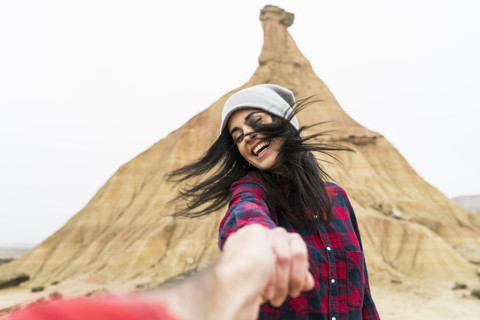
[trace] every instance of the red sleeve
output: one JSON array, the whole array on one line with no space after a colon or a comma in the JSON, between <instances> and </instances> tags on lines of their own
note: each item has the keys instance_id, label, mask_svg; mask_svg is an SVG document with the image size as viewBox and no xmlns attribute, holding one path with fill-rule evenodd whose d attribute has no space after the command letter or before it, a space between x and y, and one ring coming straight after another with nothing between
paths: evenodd
<instances>
[{"instance_id":1,"label":"red sleeve","mask_svg":"<svg viewBox=\"0 0 480 320\"><path fill-rule=\"evenodd\" d=\"M172 316L160 302L136 297L109 297L107 298L92 299L83 298L47 303L31 306L17 313L15 313L7 320L182 320L177 317Z\"/></svg>"},{"instance_id":2,"label":"red sleeve","mask_svg":"<svg viewBox=\"0 0 480 320\"><path fill-rule=\"evenodd\" d=\"M223 249L223 246L228 237L239 229L251 224L259 224L270 229L277 227L275 223L270 216L270 212L266 203L266 190L262 185L260 179L252 174L250 174L240 180L232 184L230 191L230 198L229 207L219 226L219 233L218 244L220 249Z\"/></svg>"}]
</instances>

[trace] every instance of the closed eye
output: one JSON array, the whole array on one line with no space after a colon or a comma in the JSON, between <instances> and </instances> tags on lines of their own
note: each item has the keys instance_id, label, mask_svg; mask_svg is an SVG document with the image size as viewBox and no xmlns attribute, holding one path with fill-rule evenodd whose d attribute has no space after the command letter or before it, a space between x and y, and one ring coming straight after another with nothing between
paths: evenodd
<instances>
[{"instance_id":1,"label":"closed eye","mask_svg":"<svg viewBox=\"0 0 480 320\"><path fill-rule=\"evenodd\" d=\"M240 134L235 137L233 137L233 138L235 142L235 143L239 143L243 140L244 136L244 134Z\"/></svg>"}]
</instances>

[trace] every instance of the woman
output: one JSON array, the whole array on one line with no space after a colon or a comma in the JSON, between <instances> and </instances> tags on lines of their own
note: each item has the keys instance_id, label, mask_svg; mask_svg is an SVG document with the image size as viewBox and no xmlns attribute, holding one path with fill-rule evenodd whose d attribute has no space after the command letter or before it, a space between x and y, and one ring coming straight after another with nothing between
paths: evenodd
<instances>
[{"instance_id":1,"label":"woman","mask_svg":"<svg viewBox=\"0 0 480 320\"><path fill-rule=\"evenodd\" d=\"M314 141L321 133L303 137L301 133L313 126L299 127L295 113L314 102L309 98L296 103L293 93L287 89L273 84L263 84L241 90L231 96L224 105L219 137L203 157L191 164L170 173L171 180L181 181L210 175L194 185L181 190L180 197L187 200L187 207L177 215L192 216L205 215L221 208L228 202L229 207L220 225L219 234L220 249L230 234L247 225L256 224L264 226L270 235L272 247L277 256L277 260L286 261L283 268L276 270L264 295L267 302L260 307L259 319L378 319L379 317L370 293L367 272L356 218L345 191L339 186L327 181L329 176L322 170L312 152L319 152L330 155L332 151L349 149L335 145L326 145ZM275 235L286 231L299 234L308 251L308 262L312 278L295 279L300 264L298 243L281 243ZM287 293L291 296L285 300Z\"/></svg>"}]
</instances>

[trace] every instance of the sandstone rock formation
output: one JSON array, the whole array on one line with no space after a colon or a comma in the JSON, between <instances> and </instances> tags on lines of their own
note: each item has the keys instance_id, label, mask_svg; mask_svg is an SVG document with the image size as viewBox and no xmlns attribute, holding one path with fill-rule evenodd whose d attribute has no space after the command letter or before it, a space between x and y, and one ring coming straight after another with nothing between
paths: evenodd
<instances>
[{"instance_id":1,"label":"sandstone rock formation","mask_svg":"<svg viewBox=\"0 0 480 320\"><path fill-rule=\"evenodd\" d=\"M333 178L348 191L358 217L368 264L370 271L380 276L406 276L437 279L466 280L475 278L475 267L456 248L464 247L480 249L480 216L464 209L422 179L391 144L380 134L361 126L345 113L325 84L315 74L309 62L298 49L287 28L293 21L293 16L273 6L268 6L260 13L264 34L264 43L259 59L259 66L249 81L242 88L263 83L275 83L291 89L298 98L315 95L322 100L305 110L298 116L301 124L330 121L320 129L332 132L324 141L339 143L354 149L356 153L338 153L343 164L321 162ZM164 174L201 155L217 137L221 111L224 101L239 88L229 92L184 125L120 168L97 193L89 203L59 230L23 257L0 267L0 275L17 270L32 275L27 287L46 286L54 281L75 282L102 288L113 288L118 284L130 284L130 289L160 283L184 273L194 272L208 264L218 253L216 242L218 224L223 212L192 220L168 217L174 208L165 205L176 193L176 188L165 181Z\"/></svg>"},{"instance_id":2,"label":"sandstone rock formation","mask_svg":"<svg viewBox=\"0 0 480 320\"><path fill-rule=\"evenodd\" d=\"M30 279L29 275L28 275L24 273L11 273L13 274L8 274L0 275L0 289L8 288L10 287L17 286L21 283L29 280Z\"/></svg>"}]
</instances>

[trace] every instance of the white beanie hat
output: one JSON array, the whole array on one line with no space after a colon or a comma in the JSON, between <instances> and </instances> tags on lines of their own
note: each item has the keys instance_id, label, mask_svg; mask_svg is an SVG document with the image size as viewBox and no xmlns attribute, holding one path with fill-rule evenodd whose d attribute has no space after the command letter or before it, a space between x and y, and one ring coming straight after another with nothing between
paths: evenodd
<instances>
[{"instance_id":1,"label":"white beanie hat","mask_svg":"<svg viewBox=\"0 0 480 320\"><path fill-rule=\"evenodd\" d=\"M222 120L220 130L220 134L227 124L230 116L237 110L247 108L257 108L286 119L288 117L293 115L290 121L293 126L298 130L299 126L297 118L293 113L293 107L295 103L295 99L293 93L289 90L280 86L272 84L262 84L244 89L237 92L230 96L225 103L222 113Z\"/></svg>"}]
</instances>

